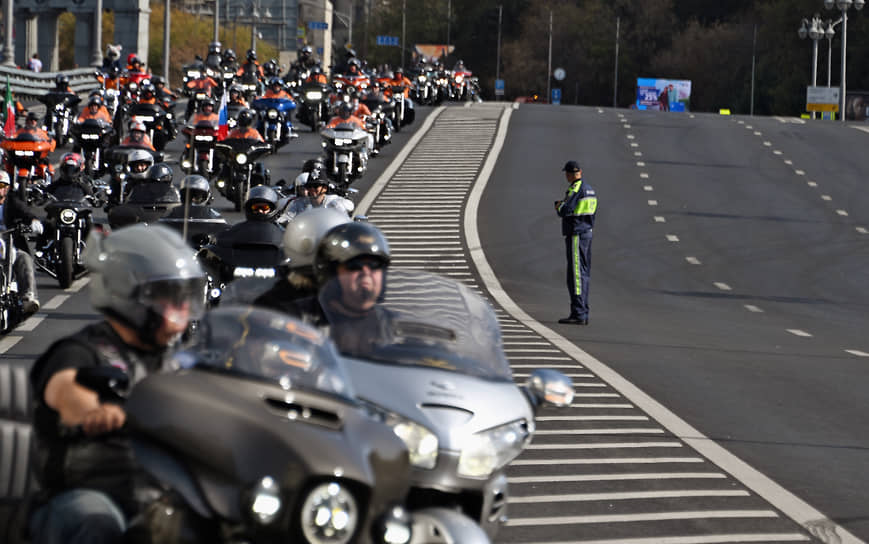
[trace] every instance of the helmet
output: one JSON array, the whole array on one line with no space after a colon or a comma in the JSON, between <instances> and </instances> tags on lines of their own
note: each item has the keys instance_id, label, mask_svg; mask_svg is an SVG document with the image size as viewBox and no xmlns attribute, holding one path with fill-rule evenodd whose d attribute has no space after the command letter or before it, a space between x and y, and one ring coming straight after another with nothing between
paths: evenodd
<instances>
[{"instance_id":1,"label":"helmet","mask_svg":"<svg viewBox=\"0 0 869 544\"><path fill-rule=\"evenodd\" d=\"M361 63L360 62L357 58L353 57L354 58L350 58L347 62L348 67L355 66L356 68L360 68L361 67Z\"/></svg>"},{"instance_id":2,"label":"helmet","mask_svg":"<svg viewBox=\"0 0 869 544\"><path fill-rule=\"evenodd\" d=\"M153 95L155 90L154 86L152 85L151 81L146 79L141 82L140 87L140 92L143 97L148 94Z\"/></svg>"},{"instance_id":3,"label":"helmet","mask_svg":"<svg viewBox=\"0 0 869 544\"><path fill-rule=\"evenodd\" d=\"M263 185L259 185L250 189L247 199L244 204L244 209L247 220L268 221L272 220L278 211L277 206L279 198L278 194L273 188Z\"/></svg>"},{"instance_id":4,"label":"helmet","mask_svg":"<svg viewBox=\"0 0 869 544\"><path fill-rule=\"evenodd\" d=\"M129 178L135 180L144 180L147 178L148 170L153 164L154 160L152 154L143 149L137 149L131 152L127 160L127 164L129 171Z\"/></svg>"},{"instance_id":5,"label":"helmet","mask_svg":"<svg viewBox=\"0 0 869 544\"><path fill-rule=\"evenodd\" d=\"M213 41L208 45L208 50L209 54L219 54L221 51L221 42L217 41Z\"/></svg>"},{"instance_id":6,"label":"helmet","mask_svg":"<svg viewBox=\"0 0 869 544\"><path fill-rule=\"evenodd\" d=\"M290 268L313 267L314 257L321 240L332 228L350 222L348 216L340 211L332 208L311 208L300 213L293 218L286 227L282 244L285 257L289 259Z\"/></svg>"},{"instance_id":7,"label":"helmet","mask_svg":"<svg viewBox=\"0 0 869 544\"><path fill-rule=\"evenodd\" d=\"M134 60L138 60L135 53L129 53L127 57L127 62L128 64L132 64Z\"/></svg>"},{"instance_id":8,"label":"helmet","mask_svg":"<svg viewBox=\"0 0 869 544\"><path fill-rule=\"evenodd\" d=\"M199 104L200 110L204 109L207 106L211 106L212 108L216 105L215 104L214 100L210 97L205 97L207 98L202 99Z\"/></svg>"},{"instance_id":9,"label":"helmet","mask_svg":"<svg viewBox=\"0 0 869 544\"><path fill-rule=\"evenodd\" d=\"M69 77L64 74L58 74L55 78L55 82L57 87L59 88L61 87L65 87L69 85Z\"/></svg>"},{"instance_id":10,"label":"helmet","mask_svg":"<svg viewBox=\"0 0 869 544\"><path fill-rule=\"evenodd\" d=\"M338 264L346 263L352 259L361 256L371 256L379 259L388 266L390 259L390 252L388 243L384 234L372 224L364 222L347 222L332 229L322 238L317 250L314 261L314 270L317 281L322 285L335 276Z\"/></svg>"},{"instance_id":11,"label":"helmet","mask_svg":"<svg viewBox=\"0 0 869 544\"><path fill-rule=\"evenodd\" d=\"M396 77L400 74L403 75L404 72L403 67L399 66L395 68L394 73Z\"/></svg>"},{"instance_id":12,"label":"helmet","mask_svg":"<svg viewBox=\"0 0 869 544\"><path fill-rule=\"evenodd\" d=\"M61 179L74 180L84 171L84 159L79 153L66 153L61 158L60 163Z\"/></svg>"},{"instance_id":13,"label":"helmet","mask_svg":"<svg viewBox=\"0 0 869 544\"><path fill-rule=\"evenodd\" d=\"M204 177L197 174L193 174L184 177L180 184L180 189L182 196L186 201L188 198L191 204L195 204L202 205L206 204L210 201L212 196L210 182Z\"/></svg>"},{"instance_id":14,"label":"helmet","mask_svg":"<svg viewBox=\"0 0 869 544\"><path fill-rule=\"evenodd\" d=\"M254 118L254 112L249 109L244 109L239 112L237 118L238 126L248 128L253 124Z\"/></svg>"},{"instance_id":15,"label":"helmet","mask_svg":"<svg viewBox=\"0 0 869 544\"><path fill-rule=\"evenodd\" d=\"M354 49L350 48L346 48L345 57L347 59L355 58L356 57L356 53Z\"/></svg>"},{"instance_id":16,"label":"helmet","mask_svg":"<svg viewBox=\"0 0 869 544\"><path fill-rule=\"evenodd\" d=\"M141 121L135 119L130 122L129 128L130 132L134 131L138 131L145 132L147 131L146 125Z\"/></svg>"},{"instance_id":17,"label":"helmet","mask_svg":"<svg viewBox=\"0 0 869 544\"><path fill-rule=\"evenodd\" d=\"M156 75L152 77L151 78L151 82L155 87L160 84L165 85L165 80L162 76Z\"/></svg>"},{"instance_id":18,"label":"helmet","mask_svg":"<svg viewBox=\"0 0 869 544\"><path fill-rule=\"evenodd\" d=\"M227 49L223 52L222 57L225 63L226 62L231 62L235 61L236 57L236 54L233 49Z\"/></svg>"},{"instance_id":19,"label":"helmet","mask_svg":"<svg viewBox=\"0 0 869 544\"><path fill-rule=\"evenodd\" d=\"M98 94L97 94L90 96L88 100L88 106L96 104L97 106L101 106L103 105L103 101L102 97Z\"/></svg>"},{"instance_id":20,"label":"helmet","mask_svg":"<svg viewBox=\"0 0 869 544\"><path fill-rule=\"evenodd\" d=\"M339 106L338 112L340 117L344 119L349 118L353 110L352 105L348 102L342 102Z\"/></svg>"},{"instance_id":21,"label":"helmet","mask_svg":"<svg viewBox=\"0 0 869 544\"><path fill-rule=\"evenodd\" d=\"M268 80L268 87L280 86L284 85L281 79L277 77L273 77Z\"/></svg>"},{"instance_id":22,"label":"helmet","mask_svg":"<svg viewBox=\"0 0 869 544\"><path fill-rule=\"evenodd\" d=\"M177 326L186 326L187 320L199 318L203 312L206 277L194 253L178 233L164 226L137 224L116 230L106 237L94 229L88 239L84 259L91 274L90 292L93 306L102 313L123 323L134 330L143 343L160 347L162 343L156 335L165 320Z\"/></svg>"},{"instance_id":23,"label":"helmet","mask_svg":"<svg viewBox=\"0 0 869 544\"><path fill-rule=\"evenodd\" d=\"M4 170L0 169L0 185L9 185L11 184L10 179L8 173Z\"/></svg>"},{"instance_id":24,"label":"helmet","mask_svg":"<svg viewBox=\"0 0 869 544\"><path fill-rule=\"evenodd\" d=\"M174 173L171 167L166 163L156 163L150 169L147 179L152 182L171 184L173 180Z\"/></svg>"},{"instance_id":25,"label":"helmet","mask_svg":"<svg viewBox=\"0 0 869 544\"><path fill-rule=\"evenodd\" d=\"M239 94L239 95L243 94L243 91L242 86L236 83L233 83L229 88L228 90L230 94L235 93Z\"/></svg>"},{"instance_id":26,"label":"helmet","mask_svg":"<svg viewBox=\"0 0 869 544\"><path fill-rule=\"evenodd\" d=\"M313 74L322 74L322 69L320 65L318 64L312 67L310 71L312 75Z\"/></svg>"},{"instance_id":27,"label":"helmet","mask_svg":"<svg viewBox=\"0 0 869 544\"><path fill-rule=\"evenodd\" d=\"M310 172L314 170L323 170L325 167L325 163L323 157L316 157L318 158L310 159L306 160L303 164L303 172Z\"/></svg>"},{"instance_id":28,"label":"helmet","mask_svg":"<svg viewBox=\"0 0 869 544\"><path fill-rule=\"evenodd\" d=\"M255 50L251 49L249 49L246 54L246 57L248 61L252 61L257 59L257 55Z\"/></svg>"}]
</instances>

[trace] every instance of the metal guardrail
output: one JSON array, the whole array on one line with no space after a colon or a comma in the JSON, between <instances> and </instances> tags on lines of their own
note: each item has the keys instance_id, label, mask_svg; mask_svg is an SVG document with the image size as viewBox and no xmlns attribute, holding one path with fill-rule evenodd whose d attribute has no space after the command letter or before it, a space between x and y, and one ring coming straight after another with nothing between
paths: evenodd
<instances>
[{"instance_id":1,"label":"metal guardrail","mask_svg":"<svg viewBox=\"0 0 869 544\"><path fill-rule=\"evenodd\" d=\"M36 99L55 88L55 78L59 72L69 76L71 89L78 94L86 93L100 86L94 77L95 67L88 67L58 72L35 72L0 65L0 100L2 100L2 93L5 93L5 82L8 75L11 90L15 97L23 102Z\"/></svg>"}]
</instances>

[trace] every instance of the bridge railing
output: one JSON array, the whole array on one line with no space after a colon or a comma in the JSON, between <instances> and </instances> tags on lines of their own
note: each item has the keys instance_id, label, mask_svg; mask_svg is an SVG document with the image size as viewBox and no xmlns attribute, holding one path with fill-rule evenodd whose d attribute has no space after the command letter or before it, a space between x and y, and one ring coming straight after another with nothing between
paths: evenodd
<instances>
[{"instance_id":1,"label":"bridge railing","mask_svg":"<svg viewBox=\"0 0 869 544\"><path fill-rule=\"evenodd\" d=\"M11 90L14 96L23 102L37 99L55 88L55 77L61 72L69 77L71 90L79 94L86 93L100 86L94 77L95 67L88 67L58 72L34 72L6 66L0 66L0 102L5 94L5 83L8 75Z\"/></svg>"}]
</instances>

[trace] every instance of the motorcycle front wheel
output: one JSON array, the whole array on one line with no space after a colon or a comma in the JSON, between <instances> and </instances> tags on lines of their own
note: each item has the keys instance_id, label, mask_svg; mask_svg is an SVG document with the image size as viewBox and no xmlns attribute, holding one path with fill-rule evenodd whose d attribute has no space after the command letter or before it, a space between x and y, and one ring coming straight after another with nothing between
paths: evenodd
<instances>
[{"instance_id":1,"label":"motorcycle front wheel","mask_svg":"<svg viewBox=\"0 0 869 544\"><path fill-rule=\"evenodd\" d=\"M61 241L60 251L57 274L60 287L64 289L68 288L72 284L74 277L74 242L72 238L68 237L63 237Z\"/></svg>"}]
</instances>

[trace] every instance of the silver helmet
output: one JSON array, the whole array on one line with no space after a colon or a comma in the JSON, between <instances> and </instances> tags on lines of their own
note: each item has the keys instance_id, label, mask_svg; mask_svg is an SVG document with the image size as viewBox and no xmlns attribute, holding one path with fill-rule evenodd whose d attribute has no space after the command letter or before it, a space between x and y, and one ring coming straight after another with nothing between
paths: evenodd
<instances>
[{"instance_id":1,"label":"silver helmet","mask_svg":"<svg viewBox=\"0 0 869 544\"><path fill-rule=\"evenodd\" d=\"M95 231L88 238L84 261L91 273L90 294L94 308L136 330L141 340L148 344L155 344L154 335L166 319L177 319L182 312L187 320L196 319L203 313L206 277L193 251L178 233L164 226L136 224L115 231L107 236ZM178 307L189 311L179 312Z\"/></svg>"},{"instance_id":2,"label":"silver helmet","mask_svg":"<svg viewBox=\"0 0 869 544\"><path fill-rule=\"evenodd\" d=\"M312 267L316 251L323 236L333 228L337 226L351 221L345 213L333 208L311 208L298 214L287 225L283 237L283 248L285 257L289 259L289 265L291 269L297 269L303 267Z\"/></svg>"}]
</instances>

